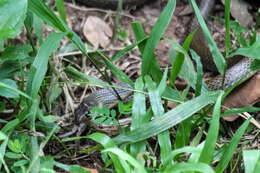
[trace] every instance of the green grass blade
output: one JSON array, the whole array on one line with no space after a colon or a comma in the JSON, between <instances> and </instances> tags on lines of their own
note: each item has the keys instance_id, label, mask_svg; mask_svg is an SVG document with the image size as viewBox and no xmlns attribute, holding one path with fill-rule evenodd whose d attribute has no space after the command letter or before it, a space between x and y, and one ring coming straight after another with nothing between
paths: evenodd
<instances>
[{"instance_id":1,"label":"green grass blade","mask_svg":"<svg viewBox=\"0 0 260 173\"><path fill-rule=\"evenodd\" d=\"M125 53L127 53L140 44L142 44L149 38L145 36L145 38L144 38L139 41L137 41L137 42L130 45L129 45L123 49L118 52L112 59L111 61L115 61L119 59L125 55L127 54Z\"/></svg>"},{"instance_id":2,"label":"green grass blade","mask_svg":"<svg viewBox=\"0 0 260 173\"><path fill-rule=\"evenodd\" d=\"M73 67L71 66L67 66L64 70L67 75L77 80L84 81L83 85L84 84L88 84L100 86L104 87L107 86L107 83L106 83L100 79L98 78L96 78L92 76L90 76L78 71Z\"/></svg>"},{"instance_id":3,"label":"green grass blade","mask_svg":"<svg viewBox=\"0 0 260 173\"><path fill-rule=\"evenodd\" d=\"M92 134L87 136L87 138L91 139L99 143L106 149L113 148L117 148L117 147L112 139L108 136L104 134L98 133L94 133ZM114 164L115 168L117 172L124 172L128 171L128 173L130 169L128 165L125 161L123 158L123 160L119 157L113 153L109 154ZM105 152L104 150L103 152Z\"/></svg>"},{"instance_id":4,"label":"green grass blade","mask_svg":"<svg viewBox=\"0 0 260 173\"><path fill-rule=\"evenodd\" d=\"M260 46L260 40L258 40L250 46L249 47L245 47L239 48L234 52L229 55L229 57L232 57L236 55L240 55L252 58L256 58L256 59L260 60L260 56L259 52Z\"/></svg>"},{"instance_id":5,"label":"green grass blade","mask_svg":"<svg viewBox=\"0 0 260 173\"><path fill-rule=\"evenodd\" d=\"M196 62L197 72L196 81L195 96L199 96L201 93L203 82L203 69L202 64L200 60L200 58L195 51L191 50L190 50L192 57L195 61Z\"/></svg>"},{"instance_id":6,"label":"green grass blade","mask_svg":"<svg viewBox=\"0 0 260 173\"><path fill-rule=\"evenodd\" d=\"M148 122L149 120L147 117L146 108L145 95L141 93L135 92L134 94L132 110L132 115L131 128L129 129L133 130L139 127L142 127L143 124ZM145 141L141 141L130 145L130 149L131 153L132 156L136 157L138 153L144 152L146 148L145 143ZM144 85L143 81L141 77L139 77L136 81L135 85L135 89L138 90L143 91L144 89Z\"/></svg>"},{"instance_id":7,"label":"green grass blade","mask_svg":"<svg viewBox=\"0 0 260 173\"><path fill-rule=\"evenodd\" d=\"M193 121L189 118L185 120L178 125L177 133L176 134L174 144L174 149L177 149L185 146L188 145L189 141L190 134L191 130L191 121Z\"/></svg>"},{"instance_id":8,"label":"green grass blade","mask_svg":"<svg viewBox=\"0 0 260 173\"><path fill-rule=\"evenodd\" d=\"M66 13L64 5L64 0L55 0L56 7L60 17L66 25L67 24L66 17L67 19L66 14Z\"/></svg>"},{"instance_id":9,"label":"green grass blade","mask_svg":"<svg viewBox=\"0 0 260 173\"><path fill-rule=\"evenodd\" d=\"M125 160L129 162L130 164L136 168L137 168L138 172L141 173L145 173L147 172L143 166L136 160L130 155L128 153L123 151L118 148L109 148L101 152L110 152L117 155L119 157L123 160Z\"/></svg>"},{"instance_id":10,"label":"green grass blade","mask_svg":"<svg viewBox=\"0 0 260 173\"><path fill-rule=\"evenodd\" d=\"M238 108L233 108L224 112L221 116L222 117L224 117L232 115L241 113L246 112L255 112L260 111L260 108L258 107L250 107L252 106L248 107Z\"/></svg>"},{"instance_id":11,"label":"green grass blade","mask_svg":"<svg viewBox=\"0 0 260 173\"><path fill-rule=\"evenodd\" d=\"M114 138L115 143L120 144L128 142L132 143L146 139L150 137L158 134L168 129L181 122L195 113L207 105L216 101L218 96L220 93L219 91L215 91L213 92L209 92L205 93L198 97L179 105L175 108L166 113L161 117L157 119L155 119L148 123L142 125L144 126L142 127L134 130L125 134L122 134Z\"/></svg>"},{"instance_id":12,"label":"green grass blade","mask_svg":"<svg viewBox=\"0 0 260 173\"><path fill-rule=\"evenodd\" d=\"M153 52L151 58L152 60L148 62L150 63L151 61L151 68L152 70L150 71L152 76L154 80L158 83L160 82L162 77L162 73L159 66L155 56ZM140 22L136 22L131 24L135 37L136 41L138 42L147 38L146 34L145 34L141 23ZM148 41L145 41L139 44L138 45L139 50L143 57L144 50L147 42Z\"/></svg>"},{"instance_id":13,"label":"green grass blade","mask_svg":"<svg viewBox=\"0 0 260 173\"><path fill-rule=\"evenodd\" d=\"M180 173L190 171L197 171L205 173L215 173L215 172L209 165L202 163L178 163L176 164L171 166L166 169L163 173Z\"/></svg>"},{"instance_id":14,"label":"green grass blade","mask_svg":"<svg viewBox=\"0 0 260 173\"><path fill-rule=\"evenodd\" d=\"M172 87L173 86L176 79L181 69L182 65L184 62L185 54L181 52L178 52L178 53L174 62L172 68L170 76L170 87ZM189 48L191 42L194 34L195 34L195 31L188 35L188 36L185 40L183 45L183 49L187 52Z\"/></svg>"},{"instance_id":15,"label":"green grass blade","mask_svg":"<svg viewBox=\"0 0 260 173\"><path fill-rule=\"evenodd\" d=\"M216 144L218 136L220 119L221 107L221 103L222 97L224 93L222 91L218 97L218 98L214 107L212 119L210 123L210 125L207 137L206 138L205 144L199 159L199 162L204 162L202 163L210 164L213 158L213 156L215 149Z\"/></svg>"},{"instance_id":16,"label":"green grass blade","mask_svg":"<svg viewBox=\"0 0 260 173\"><path fill-rule=\"evenodd\" d=\"M243 157L245 168L245 173L255 173L260 172L260 169L256 170L257 168L257 164L260 164L260 150L244 150L243 153Z\"/></svg>"},{"instance_id":17,"label":"green grass blade","mask_svg":"<svg viewBox=\"0 0 260 173\"><path fill-rule=\"evenodd\" d=\"M173 49L177 50L175 51L181 52L184 56L184 62L182 66L182 68L179 74L193 89L196 89L196 72L194 68L194 66L189 55L188 54L185 50L185 49L180 46L179 44L172 40L168 39L166 40L169 41ZM209 91L209 90L206 84L203 81L202 86L202 92L206 92Z\"/></svg>"},{"instance_id":18,"label":"green grass blade","mask_svg":"<svg viewBox=\"0 0 260 173\"><path fill-rule=\"evenodd\" d=\"M127 83L131 85L132 86L134 85L131 79L124 73L117 68L108 58L99 51L97 51L97 54L102 58L105 63L107 68L109 68L114 75L123 83Z\"/></svg>"},{"instance_id":19,"label":"green grass blade","mask_svg":"<svg viewBox=\"0 0 260 173\"><path fill-rule=\"evenodd\" d=\"M38 0L28 0L28 6L29 10L30 10L43 20L49 25L58 30L59 31L66 32L67 30L66 26L65 25L59 17L45 4L42 1Z\"/></svg>"},{"instance_id":20,"label":"green grass blade","mask_svg":"<svg viewBox=\"0 0 260 173\"><path fill-rule=\"evenodd\" d=\"M200 25L206 39L214 61L216 65L219 72L223 75L225 71L226 67L226 62L223 56L219 50L216 44L211 35L209 30L206 25L205 21L204 21L199 9L195 2L195 0L190 0L190 3L194 11Z\"/></svg>"},{"instance_id":21,"label":"green grass blade","mask_svg":"<svg viewBox=\"0 0 260 173\"><path fill-rule=\"evenodd\" d=\"M225 0L225 23L226 33L225 38L226 36L225 40L226 56L227 57L228 57L230 48L230 0Z\"/></svg>"},{"instance_id":22,"label":"green grass blade","mask_svg":"<svg viewBox=\"0 0 260 173\"><path fill-rule=\"evenodd\" d=\"M169 87L166 87L162 95L162 98L169 100L176 103L182 103L183 101L183 100L180 95L178 90L173 89Z\"/></svg>"},{"instance_id":23,"label":"green grass blade","mask_svg":"<svg viewBox=\"0 0 260 173\"><path fill-rule=\"evenodd\" d=\"M220 162L217 164L216 168L216 172L218 173L222 173L226 168L234 153L242 136L247 128L250 122L250 119L247 119L240 127L236 132L232 138L228 147L225 151L222 157L221 158Z\"/></svg>"},{"instance_id":24,"label":"green grass blade","mask_svg":"<svg viewBox=\"0 0 260 173\"><path fill-rule=\"evenodd\" d=\"M145 80L148 88L149 97L152 109L155 119L159 119L163 117L161 116L166 116L162 114L164 114L164 110L162 102L160 97L159 90L157 89L155 84L149 76L145 76ZM169 153L171 152L171 144L170 135L168 130L166 130L158 134L158 140L160 147L160 155L162 164L164 164L165 163Z\"/></svg>"},{"instance_id":25,"label":"green grass blade","mask_svg":"<svg viewBox=\"0 0 260 173\"><path fill-rule=\"evenodd\" d=\"M172 151L168 154L166 165L167 163L167 165L170 164L171 161L174 161L176 156L182 153L192 153L199 154L201 151L201 149L197 147L193 147L188 146L184 147L181 148L177 149L176 149Z\"/></svg>"},{"instance_id":26,"label":"green grass blade","mask_svg":"<svg viewBox=\"0 0 260 173\"><path fill-rule=\"evenodd\" d=\"M175 9L176 4L176 0L169 0L166 6L160 15L150 34L150 35L149 39L148 39L144 49L142 61L142 66L141 68L143 77L149 73L151 69L151 62L155 46L157 45L166 29L172 18L173 13Z\"/></svg>"},{"instance_id":27,"label":"green grass blade","mask_svg":"<svg viewBox=\"0 0 260 173\"><path fill-rule=\"evenodd\" d=\"M9 138L7 138L1 143L0 148L0 159L1 157L0 162L0 168L2 171L1 167L2 169L3 160L4 162L3 158L6 152L6 148L8 143Z\"/></svg>"},{"instance_id":28,"label":"green grass blade","mask_svg":"<svg viewBox=\"0 0 260 173\"><path fill-rule=\"evenodd\" d=\"M258 12L256 22L254 29L253 34L250 40L250 45L254 43L256 41L259 24L260 18L260 9L258 9Z\"/></svg>"},{"instance_id":29,"label":"green grass blade","mask_svg":"<svg viewBox=\"0 0 260 173\"><path fill-rule=\"evenodd\" d=\"M165 71L164 71L162 79L159 84L158 87L159 94L161 97L163 93L164 93L167 86L167 79L168 71L168 67L166 67Z\"/></svg>"},{"instance_id":30,"label":"green grass blade","mask_svg":"<svg viewBox=\"0 0 260 173\"><path fill-rule=\"evenodd\" d=\"M50 8L41 1L39 0L29 0L28 3L28 8L36 15L43 20L49 25L55 29L59 31L66 32L68 37L80 50L85 56L86 54L86 52L85 45L77 34L71 30L69 28Z\"/></svg>"},{"instance_id":31,"label":"green grass blade","mask_svg":"<svg viewBox=\"0 0 260 173\"><path fill-rule=\"evenodd\" d=\"M66 33L51 33L46 39L42 45L41 46L36 57L35 58L30 70L31 74L34 70L34 73L31 79L31 84L29 81L29 85L31 86L27 86L27 94L31 96L33 97L31 98L36 98L37 94L39 90L43 80L46 72L47 72L48 59L52 52L56 50L59 46L61 40L65 34Z\"/></svg>"}]
</instances>

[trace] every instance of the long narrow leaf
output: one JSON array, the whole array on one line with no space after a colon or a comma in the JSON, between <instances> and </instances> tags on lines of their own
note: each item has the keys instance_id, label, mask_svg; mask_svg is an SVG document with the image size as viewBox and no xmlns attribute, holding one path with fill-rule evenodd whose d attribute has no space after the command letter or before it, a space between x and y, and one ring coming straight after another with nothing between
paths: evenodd
<instances>
[{"instance_id":1,"label":"long narrow leaf","mask_svg":"<svg viewBox=\"0 0 260 173\"><path fill-rule=\"evenodd\" d=\"M197 171L205 173L214 173L214 171L209 165L202 163L178 163L174 165L167 168L164 172L165 173L180 173L190 171Z\"/></svg>"},{"instance_id":2,"label":"long narrow leaf","mask_svg":"<svg viewBox=\"0 0 260 173\"><path fill-rule=\"evenodd\" d=\"M141 93L135 92L134 95L132 110L132 117L131 126L131 130L133 130L139 127L142 127L143 124L148 122L147 116L146 109L145 95ZM132 144L131 144L130 148L131 154L132 156L136 157L138 153L144 152L146 147L145 145L145 141L140 141L140 142ZM144 89L144 84L142 79L141 77L136 80L135 87L136 90L140 90L143 91Z\"/></svg>"},{"instance_id":3,"label":"long narrow leaf","mask_svg":"<svg viewBox=\"0 0 260 173\"><path fill-rule=\"evenodd\" d=\"M205 144L199 159L199 162L204 162L202 163L210 164L213 158L213 153L214 153L217 140L218 136L219 128L219 124L221 107L221 103L222 97L224 93L222 91L218 98L214 107L212 119L211 121L209 130L208 135L207 135Z\"/></svg>"},{"instance_id":4,"label":"long narrow leaf","mask_svg":"<svg viewBox=\"0 0 260 173\"><path fill-rule=\"evenodd\" d=\"M94 133L86 137L90 139L91 139L101 144L105 149L111 148L115 148L117 147L111 138L103 134L99 133ZM127 162L126 164L125 160L120 159L120 157L116 156L116 155L112 153L110 154L109 154L113 162L117 172L124 172L129 171L130 167L129 169Z\"/></svg>"},{"instance_id":5,"label":"long narrow leaf","mask_svg":"<svg viewBox=\"0 0 260 173\"><path fill-rule=\"evenodd\" d=\"M158 83L161 81L162 75L161 71L155 56L154 53L152 53L151 60L149 63L151 63L151 68L152 70L150 71L152 76L154 80ZM147 38L146 34L145 34L141 23L139 22L135 22L131 24L135 37L136 41L138 42ZM138 46L139 50L143 57L144 50L147 42L148 41L145 41L138 44Z\"/></svg>"},{"instance_id":6,"label":"long narrow leaf","mask_svg":"<svg viewBox=\"0 0 260 173\"><path fill-rule=\"evenodd\" d=\"M132 131L125 134L122 134L118 136L113 139L117 144L120 144L128 142L132 143L146 139L150 137L158 134L168 129L181 122L195 113L207 105L216 101L220 93L219 91L215 91L213 92L209 92L205 93L198 97L184 103L180 105L168 112L163 115L162 117L154 119L154 120L148 123L144 124L142 128L138 128Z\"/></svg>"},{"instance_id":7,"label":"long narrow leaf","mask_svg":"<svg viewBox=\"0 0 260 173\"><path fill-rule=\"evenodd\" d=\"M66 33L51 33L46 39L43 44L42 44L34 61L32 65L30 70L32 77L30 80L32 81L27 84L30 86L27 86L27 94L31 96L33 97L31 98L36 98L38 92L40 88L42 82L47 71L47 66L49 57L53 51L55 51L58 47L60 43L61 40L65 34Z\"/></svg>"},{"instance_id":8,"label":"long narrow leaf","mask_svg":"<svg viewBox=\"0 0 260 173\"><path fill-rule=\"evenodd\" d=\"M142 69L141 67L143 77L148 74L148 73L151 69L151 58L153 55L153 51L156 45L157 45L166 29L171 20L173 13L175 9L176 4L176 0L169 0L166 6L159 17L150 34L150 36L145 46L143 55L142 64Z\"/></svg>"},{"instance_id":9,"label":"long narrow leaf","mask_svg":"<svg viewBox=\"0 0 260 173\"><path fill-rule=\"evenodd\" d=\"M232 138L228 147L225 151L222 157L221 158L220 162L217 164L216 168L216 172L218 173L222 173L226 168L234 153L241 138L248 126L250 122L250 119L249 119L245 121L236 132Z\"/></svg>"},{"instance_id":10,"label":"long narrow leaf","mask_svg":"<svg viewBox=\"0 0 260 173\"><path fill-rule=\"evenodd\" d=\"M245 168L245 173L256 173L260 171L260 170L256 170L260 168L257 168L257 164L260 164L260 150L244 150L243 153L243 157Z\"/></svg>"},{"instance_id":11,"label":"long narrow leaf","mask_svg":"<svg viewBox=\"0 0 260 173\"><path fill-rule=\"evenodd\" d=\"M104 152L110 152L117 155L119 157L123 160L125 160L132 164L133 166L137 168L138 172L142 173L146 173L147 172L141 164L130 155L127 153L117 148L109 148L103 151Z\"/></svg>"},{"instance_id":12,"label":"long narrow leaf","mask_svg":"<svg viewBox=\"0 0 260 173\"><path fill-rule=\"evenodd\" d=\"M200 11L198 7L195 2L195 0L190 0L191 5L194 11L200 25L206 39L214 61L216 65L219 72L223 75L226 68L226 62L223 56L219 50L210 33L209 28L208 30L207 26L200 13Z\"/></svg>"},{"instance_id":13,"label":"long narrow leaf","mask_svg":"<svg viewBox=\"0 0 260 173\"><path fill-rule=\"evenodd\" d=\"M161 117L166 115L164 115L164 109L161 100L160 96L159 91L156 87L156 86L152 80L149 76L144 77L148 87L149 98L154 115L155 118L158 119L163 118ZM162 164L164 164L165 163L169 153L171 150L171 144L170 135L168 130L165 130L165 131L159 134L158 135L158 140L160 147L160 153Z\"/></svg>"}]
</instances>

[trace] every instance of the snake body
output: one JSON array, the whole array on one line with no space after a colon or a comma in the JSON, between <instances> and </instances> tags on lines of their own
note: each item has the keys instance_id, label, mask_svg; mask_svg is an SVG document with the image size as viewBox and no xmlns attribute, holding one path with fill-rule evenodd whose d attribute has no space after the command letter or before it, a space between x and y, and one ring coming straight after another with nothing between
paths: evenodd
<instances>
[{"instance_id":1,"label":"snake body","mask_svg":"<svg viewBox=\"0 0 260 173\"><path fill-rule=\"evenodd\" d=\"M87 114L91 107L96 106L110 106L114 103L118 101L118 97L111 88L106 88L104 89L98 90L94 92L84 99L77 109L75 113L78 121L81 121L82 117ZM254 73L250 71L250 65L253 59L245 58L236 63L236 60L231 60L231 63L228 63L230 67L227 70L225 79L224 84L224 88L228 88L231 86L243 77L247 78ZM202 63L205 64L206 69L215 70L216 72L216 68L211 56L211 53L207 45L207 41L205 40L204 35L200 27L194 36L191 44L191 48L197 52L200 55ZM88 0L86 1L82 0L78 0L87 5L100 7L104 7L104 5L108 5L105 7L111 7L115 8L119 0ZM214 4L214 0L202 0L200 4L200 8L202 16L206 19L212 8ZM222 84L222 77L220 75L206 82L210 90L216 90L221 88ZM124 0L124 5L137 5L141 4L145 2L145 0ZM131 91L122 89L116 89L121 98L123 98L132 93ZM190 31L195 29L195 28L199 27L198 23L194 17L192 22ZM124 84L123 83L123 87L130 88L130 85Z\"/></svg>"}]
</instances>

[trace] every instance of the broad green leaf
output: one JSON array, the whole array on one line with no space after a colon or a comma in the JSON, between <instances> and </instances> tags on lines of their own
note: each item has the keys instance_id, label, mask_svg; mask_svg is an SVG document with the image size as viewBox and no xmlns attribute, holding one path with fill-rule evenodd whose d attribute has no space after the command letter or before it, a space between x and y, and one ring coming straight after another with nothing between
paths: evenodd
<instances>
[{"instance_id":1,"label":"broad green leaf","mask_svg":"<svg viewBox=\"0 0 260 173\"><path fill-rule=\"evenodd\" d=\"M15 167L20 167L25 165L29 163L29 160L20 160L16 162L12 165Z\"/></svg>"},{"instance_id":2,"label":"broad green leaf","mask_svg":"<svg viewBox=\"0 0 260 173\"><path fill-rule=\"evenodd\" d=\"M10 46L6 47L2 53L1 54L0 59L0 63L2 63L8 60L20 60L18 59L22 60L30 56L29 55L29 54L32 50L31 46L28 43L27 45L21 46ZM17 63L18 65L18 61L14 61Z\"/></svg>"},{"instance_id":3,"label":"broad green leaf","mask_svg":"<svg viewBox=\"0 0 260 173\"><path fill-rule=\"evenodd\" d=\"M240 55L252 58L256 58L256 59L260 60L260 56L259 52L260 46L260 39L258 40L250 46L249 47L245 47L239 48L234 52L229 55L229 57L232 57L236 55Z\"/></svg>"},{"instance_id":4,"label":"broad green leaf","mask_svg":"<svg viewBox=\"0 0 260 173\"><path fill-rule=\"evenodd\" d=\"M18 153L10 152L6 152L5 157L12 159L20 159L24 156L22 154Z\"/></svg>"},{"instance_id":5,"label":"broad green leaf","mask_svg":"<svg viewBox=\"0 0 260 173\"><path fill-rule=\"evenodd\" d=\"M134 94L132 110L132 118L131 125L130 129L133 130L139 127L142 127L143 124L148 122L149 120L148 114L146 112L146 107L145 96L143 93L135 92ZM131 155L135 157L136 159L137 154L145 151L146 148L145 141L141 141L130 145L130 149ZM135 89L138 90L143 91L144 89L144 85L143 81L141 77L139 77L136 81L135 85Z\"/></svg>"},{"instance_id":6,"label":"broad green leaf","mask_svg":"<svg viewBox=\"0 0 260 173\"><path fill-rule=\"evenodd\" d=\"M27 10L27 0L1 0L0 3L0 39L9 38L13 38L21 32L21 28L25 19Z\"/></svg>"},{"instance_id":7,"label":"broad green leaf","mask_svg":"<svg viewBox=\"0 0 260 173\"><path fill-rule=\"evenodd\" d=\"M162 116L159 118L157 118L148 123L143 124L143 126L132 131L118 136L113 139L117 144L127 143L131 143L143 140L158 134L176 125L191 116L198 111L207 105L216 101L220 93L219 91L215 91L213 92L209 92L205 93L198 97L179 105L175 108L166 113Z\"/></svg>"},{"instance_id":8,"label":"broad green leaf","mask_svg":"<svg viewBox=\"0 0 260 173\"><path fill-rule=\"evenodd\" d=\"M245 173L256 173L260 171L259 169L260 161L260 150L244 150L243 153L243 157L245 168ZM257 169L259 170L256 170Z\"/></svg>"},{"instance_id":9,"label":"broad green leaf","mask_svg":"<svg viewBox=\"0 0 260 173\"><path fill-rule=\"evenodd\" d=\"M149 76L145 76L145 80L148 88L148 92L151 105L154 116L156 119L160 119L162 116L166 116L164 114L164 110L160 96L159 90L157 88L155 84ZM171 150L171 144L170 135L168 130L166 130L158 134L158 140L160 147L160 155L162 164L165 164L167 156ZM161 94L163 92L162 90Z\"/></svg>"},{"instance_id":10,"label":"broad green leaf","mask_svg":"<svg viewBox=\"0 0 260 173\"><path fill-rule=\"evenodd\" d=\"M19 94L19 93L14 90L19 90L16 88L18 88L15 82L16 81L14 81L10 79L0 79L0 96L2 96L8 98L18 98ZM1 86L1 83L8 86L8 87Z\"/></svg>"},{"instance_id":11,"label":"broad green leaf","mask_svg":"<svg viewBox=\"0 0 260 173\"><path fill-rule=\"evenodd\" d=\"M29 96L19 90L17 90L17 89L5 84L6 83L0 82L0 87L5 88L6 88L11 91L11 90L29 99L31 99Z\"/></svg>"}]
</instances>

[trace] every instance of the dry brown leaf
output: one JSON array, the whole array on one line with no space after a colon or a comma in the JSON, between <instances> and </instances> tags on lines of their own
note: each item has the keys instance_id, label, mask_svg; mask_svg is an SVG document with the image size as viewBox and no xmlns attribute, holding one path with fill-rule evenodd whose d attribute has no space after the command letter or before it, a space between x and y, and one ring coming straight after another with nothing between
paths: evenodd
<instances>
[{"instance_id":1,"label":"dry brown leaf","mask_svg":"<svg viewBox=\"0 0 260 173\"><path fill-rule=\"evenodd\" d=\"M232 0L230 6L230 10L231 14L235 19L239 21L239 22L242 26L247 27L253 23L253 19L249 12L248 11L248 3L244 2L246 1L236 0ZM223 5L224 4L224 0L222 0Z\"/></svg>"},{"instance_id":2,"label":"dry brown leaf","mask_svg":"<svg viewBox=\"0 0 260 173\"><path fill-rule=\"evenodd\" d=\"M225 106L229 108L238 108L250 106L254 105L254 104L260 100L260 74L257 74L249 80L231 93L225 100L224 105ZM231 116L225 117L224 119L228 121L233 121L238 118L238 115L233 115Z\"/></svg>"},{"instance_id":3,"label":"dry brown leaf","mask_svg":"<svg viewBox=\"0 0 260 173\"><path fill-rule=\"evenodd\" d=\"M83 28L83 33L84 35L87 39L94 47L96 50L99 46L99 45L104 48L107 47L110 42L110 38L112 37L112 31L108 24L106 22L99 18L95 16L89 16L86 21Z\"/></svg>"},{"instance_id":4,"label":"dry brown leaf","mask_svg":"<svg viewBox=\"0 0 260 173\"><path fill-rule=\"evenodd\" d=\"M176 15L180 16L183 16L192 14L193 12L192 8L188 5L187 6L186 5L184 9L180 9L182 10Z\"/></svg>"}]
</instances>

